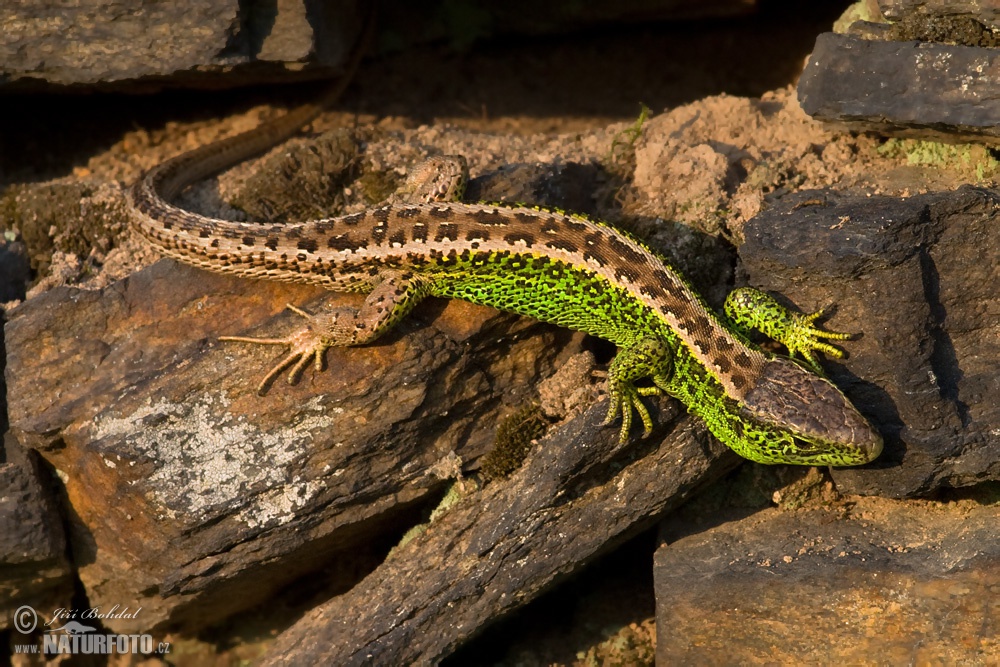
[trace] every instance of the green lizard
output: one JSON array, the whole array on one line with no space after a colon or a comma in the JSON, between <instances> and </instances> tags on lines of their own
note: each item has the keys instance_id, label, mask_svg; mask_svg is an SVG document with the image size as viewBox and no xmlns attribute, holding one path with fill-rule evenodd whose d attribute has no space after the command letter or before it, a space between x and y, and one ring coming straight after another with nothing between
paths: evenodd
<instances>
[{"instance_id":1,"label":"green lizard","mask_svg":"<svg viewBox=\"0 0 1000 667\"><path fill-rule=\"evenodd\" d=\"M291 308L308 320L302 329L283 339L227 337L223 339L290 346L290 353L262 380L261 392L287 367L293 383L312 360L319 370L328 347L362 345L374 341L427 296L461 299L532 317L609 340L620 348L608 371L609 408L606 423L621 417L620 439L626 440L636 413L648 434L653 423L641 397L661 392L677 398L723 442L744 457L758 462L818 465L860 465L880 454L883 440L835 386L820 375L813 351L839 356L841 351L820 339L845 339L847 335L823 331L812 326L819 313L804 316L787 310L765 293L749 288L735 290L726 300L724 316L714 313L684 279L644 244L609 226L577 215L534 207L459 203L466 177L464 159L433 159L412 174L401 194L385 204L359 213L284 225L223 221L185 211L168 202L187 185L283 140L318 111L318 105L292 113L248 133L181 155L150 170L128 191L128 205L138 231L166 255L207 270L246 277L319 284L331 290L368 293L363 306L313 315ZM787 357L770 354L750 343L745 333L750 327L761 330L799 356L815 373Z\"/></svg>"}]
</instances>

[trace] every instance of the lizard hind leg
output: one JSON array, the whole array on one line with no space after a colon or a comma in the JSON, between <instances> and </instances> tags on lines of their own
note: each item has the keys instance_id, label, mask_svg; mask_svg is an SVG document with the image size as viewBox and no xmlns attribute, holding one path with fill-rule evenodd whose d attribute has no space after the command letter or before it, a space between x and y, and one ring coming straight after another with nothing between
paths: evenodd
<instances>
[{"instance_id":1,"label":"lizard hind leg","mask_svg":"<svg viewBox=\"0 0 1000 667\"><path fill-rule=\"evenodd\" d=\"M363 345L372 342L399 322L429 292L425 281L407 272L385 271L378 277L374 289L370 292L361 308L339 307L314 315L288 304L288 308L306 319L306 324L284 338L263 338L236 336L220 337L220 341L289 346L289 353L271 369L258 386L258 393L263 395L275 379L286 369L291 367L288 376L288 384L295 384L308 364L313 361L317 371L322 371L324 355L328 348Z\"/></svg>"},{"instance_id":2,"label":"lizard hind leg","mask_svg":"<svg viewBox=\"0 0 1000 667\"><path fill-rule=\"evenodd\" d=\"M633 412L637 412L644 426L644 434L648 435L653 429L652 419L641 397L665 393L673 368L673 351L665 341L647 338L622 348L611 363L608 372L609 409L604 424L610 424L620 415L622 419L620 434L620 440L623 444L627 439L633 420ZM634 384L637 379L652 378L653 387L638 387Z\"/></svg>"}]
</instances>

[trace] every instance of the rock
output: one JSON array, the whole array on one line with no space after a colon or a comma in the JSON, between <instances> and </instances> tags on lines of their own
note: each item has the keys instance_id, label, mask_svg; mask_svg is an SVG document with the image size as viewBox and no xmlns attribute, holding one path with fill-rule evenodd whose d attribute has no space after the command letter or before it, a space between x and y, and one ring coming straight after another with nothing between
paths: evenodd
<instances>
[{"instance_id":1,"label":"rock","mask_svg":"<svg viewBox=\"0 0 1000 667\"><path fill-rule=\"evenodd\" d=\"M359 149L363 134L346 128L339 128L319 135L307 142L293 142L282 150L270 153L246 180L229 203L248 214L250 220L285 223L290 221L324 218L330 210L341 210L345 204L342 190L357 178L360 159Z\"/></svg>"},{"instance_id":2,"label":"rock","mask_svg":"<svg viewBox=\"0 0 1000 667\"><path fill-rule=\"evenodd\" d=\"M650 525L665 512L675 507L698 486L714 479L739 462L735 456L687 419L672 423L661 409L653 416L657 427L650 437L620 447L614 430L599 426L607 407L602 402L542 440L519 471L506 480L495 482L452 507L417 538L396 550L387 560L349 592L320 605L276 639L264 659L264 665L337 664L435 664L486 625L527 602L598 555Z\"/></svg>"},{"instance_id":3,"label":"rock","mask_svg":"<svg viewBox=\"0 0 1000 667\"><path fill-rule=\"evenodd\" d=\"M843 505L799 510L765 509L741 520L715 512L697 523L684 516L665 524L654 560L657 616L657 664L860 664L875 661L893 664L994 664L1000 657L1000 608L995 604L1000 586L1000 544L996 539L997 511L996 486L985 485L979 497L940 503L863 498Z\"/></svg>"},{"instance_id":4,"label":"rock","mask_svg":"<svg viewBox=\"0 0 1000 667\"><path fill-rule=\"evenodd\" d=\"M913 16L932 17L961 18L974 19L994 28L1000 28L1000 5L992 0L877 0L877 6L884 17L892 21L900 21Z\"/></svg>"},{"instance_id":5,"label":"rock","mask_svg":"<svg viewBox=\"0 0 1000 667\"><path fill-rule=\"evenodd\" d=\"M1000 111L995 82L1000 75L1000 50L912 41L903 42L868 40L853 36L824 33L817 37L816 44L798 84L798 99L804 111L819 120L841 123L851 130L876 132L886 135L954 142L984 141L993 144L1000 143L1000 129L996 122Z\"/></svg>"},{"instance_id":6,"label":"rock","mask_svg":"<svg viewBox=\"0 0 1000 667\"><path fill-rule=\"evenodd\" d=\"M40 82L58 85L100 85L107 89L128 80L144 80L146 86L224 87L336 76L358 40L369 4L355 0L310 3L305 0L210 0L193 7L150 0L124 0L68 6L55 0L29 0L0 7L0 23L7 28L0 34L0 83L16 83L24 87L38 86ZM411 6L388 4L381 11L382 44L398 48L442 40L463 48L479 38L515 34L543 34L614 21L660 20L745 15L754 10L755 0L718 0L707 5L696 0L632 1L605 7L564 1L543 6L528 2L474 2L464 0Z\"/></svg>"},{"instance_id":7,"label":"rock","mask_svg":"<svg viewBox=\"0 0 1000 667\"><path fill-rule=\"evenodd\" d=\"M26 288L31 278L30 262L26 245L20 241L9 241L4 238L0 238L0 304L25 298Z\"/></svg>"},{"instance_id":8,"label":"rock","mask_svg":"<svg viewBox=\"0 0 1000 667\"><path fill-rule=\"evenodd\" d=\"M56 288L11 310L6 330L11 429L25 445L39 450L63 478L72 514L71 543L90 605L141 605L140 628L178 627L196 629L272 598L283 586L325 564L340 563L347 572L379 557L372 552L412 518L414 507L438 494L445 482L424 472L453 452L472 461L488 448L499 413L530 398L536 372L550 373L570 333L460 302L428 302L376 346L328 351L326 371L308 369L296 387L277 381L264 398L255 393L260 378L284 353L277 348L215 341L220 334L277 334L301 325L299 316L283 310L288 301L316 310L317 302L349 303L351 295L324 295L320 289L223 278L165 260L101 291ZM126 619L107 623L115 632L135 630Z\"/></svg>"},{"instance_id":9,"label":"rock","mask_svg":"<svg viewBox=\"0 0 1000 667\"><path fill-rule=\"evenodd\" d=\"M71 5L50 0L33 0L4 5L0 10L0 23L7 28L0 34L0 82L38 85L39 80L55 85L104 84L155 77L159 86L168 78L174 84L229 86L286 80L291 76L315 78L318 74L334 75L353 48L363 20L364 4L349 0L314 5L300 0L259 1L213 0L192 6L146 0L118 0L114 2Z\"/></svg>"},{"instance_id":10,"label":"rock","mask_svg":"<svg viewBox=\"0 0 1000 667\"><path fill-rule=\"evenodd\" d=\"M114 185L71 181L64 179L53 182L12 186L4 192L0 209L0 227L19 230L20 240L7 248L20 247L19 254L26 255L31 267L38 276L46 276L54 263L54 256L73 256L80 265L84 259L90 271L103 260L107 252L126 231L128 222L120 194L120 188ZM79 271L71 277L78 277Z\"/></svg>"},{"instance_id":11,"label":"rock","mask_svg":"<svg viewBox=\"0 0 1000 667\"><path fill-rule=\"evenodd\" d=\"M903 198L849 195L830 191L803 192L786 198L748 223L740 257L750 284L780 294L807 313L835 303L826 328L858 334L840 345L851 356L845 364L828 358L824 365L831 379L886 436L886 450L876 462L859 469L834 469L833 476L842 492L892 496L923 495L944 487L960 487L1000 478L1000 404L996 399L1000 385L1000 339L995 332L996 313L1000 311L1000 243L995 232L1000 201L992 191L968 187L954 191Z\"/></svg>"},{"instance_id":12,"label":"rock","mask_svg":"<svg viewBox=\"0 0 1000 667\"><path fill-rule=\"evenodd\" d=\"M72 607L73 589L72 568L67 558L63 519L48 482L49 472L43 467L35 454L27 452L8 434L4 443L6 461L0 464L0 630L11 631L17 642L24 638L17 625L24 620L14 612L23 605L28 605L36 611L39 626L53 609Z\"/></svg>"}]
</instances>

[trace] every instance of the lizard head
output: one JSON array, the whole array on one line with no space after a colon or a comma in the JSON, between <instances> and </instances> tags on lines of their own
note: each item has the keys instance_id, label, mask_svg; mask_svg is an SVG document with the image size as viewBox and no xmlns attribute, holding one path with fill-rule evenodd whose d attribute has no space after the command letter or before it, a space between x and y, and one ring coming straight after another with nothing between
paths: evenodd
<instances>
[{"instance_id":1,"label":"lizard head","mask_svg":"<svg viewBox=\"0 0 1000 667\"><path fill-rule=\"evenodd\" d=\"M809 465L859 465L870 462L882 452L883 438L854 407L837 387L827 380L808 371L789 359L776 357L765 362L759 382L745 395L741 411L744 416L784 432L792 437L777 454L782 462Z\"/></svg>"}]
</instances>

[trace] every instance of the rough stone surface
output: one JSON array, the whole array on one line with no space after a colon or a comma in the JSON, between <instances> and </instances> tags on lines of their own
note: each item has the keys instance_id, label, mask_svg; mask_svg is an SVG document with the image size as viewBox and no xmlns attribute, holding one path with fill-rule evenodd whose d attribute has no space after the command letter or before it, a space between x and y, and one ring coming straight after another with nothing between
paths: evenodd
<instances>
[{"instance_id":1,"label":"rough stone surface","mask_svg":"<svg viewBox=\"0 0 1000 667\"><path fill-rule=\"evenodd\" d=\"M319 606L275 640L263 662L268 665L434 664L490 622L536 597L546 588L643 528L677 505L698 486L711 481L736 464L735 456L686 419L671 424L659 409L653 418L658 427L650 437L621 448L613 431L599 427L607 406L601 403L542 440L519 472L505 481L492 484L455 505L420 536L399 549L350 592Z\"/></svg>"},{"instance_id":2,"label":"rough stone surface","mask_svg":"<svg viewBox=\"0 0 1000 667\"><path fill-rule=\"evenodd\" d=\"M26 288L31 276L30 264L27 254L27 247L23 242L19 241L10 242L5 239L0 238L0 303L21 299L25 296Z\"/></svg>"},{"instance_id":3,"label":"rough stone surface","mask_svg":"<svg viewBox=\"0 0 1000 667\"><path fill-rule=\"evenodd\" d=\"M51 491L52 485L46 482L49 472L42 467L35 454L26 452L8 435L4 444L7 460L0 464L0 631L9 630L17 636L22 636L12 627L16 610L23 605L29 605L42 614L61 607L68 608L73 594L72 571L67 556L63 520Z\"/></svg>"},{"instance_id":4,"label":"rough stone surface","mask_svg":"<svg viewBox=\"0 0 1000 667\"><path fill-rule=\"evenodd\" d=\"M953 141L983 141L1000 144L1000 128L995 120L1000 117L1000 99L996 94L996 82L1000 77L1000 50L924 42L897 42L862 39L854 36L825 33L817 37L816 44L798 84L798 98L804 111L819 120L841 123L854 130L869 130L896 136Z\"/></svg>"},{"instance_id":5,"label":"rough stone surface","mask_svg":"<svg viewBox=\"0 0 1000 667\"><path fill-rule=\"evenodd\" d=\"M334 75L356 42L369 3L352 0L209 0L190 5L149 0L115 0L111 2L67 3L54 0L29 0L0 6L0 84L15 82L23 85L40 82L61 85L104 85L141 78L157 85L222 87ZM612 5L572 2L548 3L497 1L487 3L462 0L456 2L388 3L381 9L381 45L391 48L443 40L464 48L477 39L521 33L542 34L613 21L659 20L744 15L753 11L757 0L633 0Z\"/></svg>"},{"instance_id":6,"label":"rough stone surface","mask_svg":"<svg viewBox=\"0 0 1000 667\"><path fill-rule=\"evenodd\" d=\"M553 365L569 333L459 302L428 304L376 346L330 350L324 373L308 369L297 387L277 381L265 398L256 395L256 383L283 352L277 348L216 342L222 334L274 335L300 325L298 316L282 310L288 301L314 309L321 290L225 278L164 261L102 291L59 288L28 301L10 313L6 331L11 428L22 443L39 451L64 478L67 500L73 509L71 542L90 604L109 607L124 600L142 607L141 628L181 625L197 629L264 600L290 581L325 563L355 559L369 547L373 519L379 518L378 534L392 533L401 513L444 485L426 470L454 451L468 461L487 449L499 410L530 398L530 378ZM127 631L130 621L108 622L111 629ZM351 296L320 296L344 304Z\"/></svg>"},{"instance_id":7,"label":"rough stone surface","mask_svg":"<svg viewBox=\"0 0 1000 667\"><path fill-rule=\"evenodd\" d=\"M877 6L885 18L894 21L898 21L908 16L919 15L950 17L969 17L995 27L1000 27L1000 4L993 0L877 0Z\"/></svg>"},{"instance_id":8,"label":"rough stone surface","mask_svg":"<svg viewBox=\"0 0 1000 667\"><path fill-rule=\"evenodd\" d=\"M287 79L290 71L302 70L304 64L323 67L328 73L341 64L354 44L362 18L355 0L339 0L335 3L312 3L301 0L279 0L275 2L216 0L192 4L157 2L153 0L116 0L112 2L65 3L52 0L31 0L27 2L5 3L0 9L0 83L42 81L57 85L111 83L134 79L175 77L180 81L226 85ZM237 76L217 76L235 71Z\"/></svg>"},{"instance_id":9,"label":"rough stone surface","mask_svg":"<svg viewBox=\"0 0 1000 667\"><path fill-rule=\"evenodd\" d=\"M996 664L1000 659L1000 543L996 538L998 511L995 484L992 497L937 503L864 498L847 505L793 511L771 508L743 518L713 514L708 525L677 520L665 525L654 563L657 615L657 664Z\"/></svg>"},{"instance_id":10,"label":"rough stone surface","mask_svg":"<svg viewBox=\"0 0 1000 667\"><path fill-rule=\"evenodd\" d=\"M834 360L825 363L831 378L886 436L886 450L876 462L859 469L836 469L833 473L839 487L845 492L897 496L926 494L942 487L959 487L1000 478L1000 251L996 230L1000 217L1000 201L992 191L968 187L956 191L903 198L854 196L827 191L793 194L747 224L740 256L750 284L779 293L805 311L836 305L827 328L861 335L840 345L850 354L850 371Z\"/></svg>"}]
</instances>

